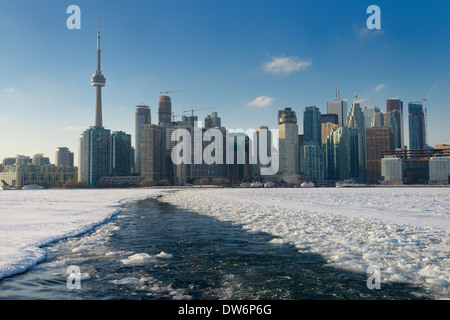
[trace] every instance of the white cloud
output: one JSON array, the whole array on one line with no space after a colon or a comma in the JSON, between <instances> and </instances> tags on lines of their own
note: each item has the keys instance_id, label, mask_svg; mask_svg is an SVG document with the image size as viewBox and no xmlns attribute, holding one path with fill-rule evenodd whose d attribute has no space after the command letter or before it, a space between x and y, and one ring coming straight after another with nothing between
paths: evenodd
<instances>
[{"instance_id":1,"label":"white cloud","mask_svg":"<svg viewBox=\"0 0 450 320\"><path fill-rule=\"evenodd\" d=\"M253 106L255 107L262 108L270 106L270 105L274 99L274 98L269 97L265 96L260 96L256 98L251 102L247 104L249 105L247 106Z\"/></svg>"},{"instance_id":2,"label":"white cloud","mask_svg":"<svg viewBox=\"0 0 450 320\"><path fill-rule=\"evenodd\" d=\"M268 62L264 65L264 70L269 73L278 74L280 73L287 74L294 72L303 70L311 66L313 62L299 59L298 57L272 57L272 61Z\"/></svg>"},{"instance_id":3,"label":"white cloud","mask_svg":"<svg viewBox=\"0 0 450 320\"><path fill-rule=\"evenodd\" d=\"M61 128L63 131L76 132L81 132L85 129L86 129L85 127L76 125L71 125Z\"/></svg>"},{"instance_id":4,"label":"white cloud","mask_svg":"<svg viewBox=\"0 0 450 320\"><path fill-rule=\"evenodd\" d=\"M366 104L371 102L371 99L369 98L361 98L363 99L359 99L354 102L361 104Z\"/></svg>"},{"instance_id":5,"label":"white cloud","mask_svg":"<svg viewBox=\"0 0 450 320\"><path fill-rule=\"evenodd\" d=\"M379 92L380 91L386 87L386 84L380 84L376 86L374 90L375 92Z\"/></svg>"}]
</instances>

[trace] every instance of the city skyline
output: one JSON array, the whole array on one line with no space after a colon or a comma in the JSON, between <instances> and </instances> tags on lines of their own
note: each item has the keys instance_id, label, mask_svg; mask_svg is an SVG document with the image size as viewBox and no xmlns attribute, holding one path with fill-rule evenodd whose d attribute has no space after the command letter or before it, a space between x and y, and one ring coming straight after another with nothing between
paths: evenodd
<instances>
[{"instance_id":1,"label":"city skyline","mask_svg":"<svg viewBox=\"0 0 450 320\"><path fill-rule=\"evenodd\" d=\"M180 114L191 108L212 107L222 119L222 125L231 129L250 129L265 125L272 129L277 128L277 111L290 106L297 114L299 124L303 123L303 110L314 105L325 115L327 102L333 100L335 87L339 85L350 107L354 92L360 97L361 106L375 106L386 112L386 99L397 98L404 102L404 137L408 137L407 106L409 102L419 101L438 83L428 100L427 139L430 146L450 140L444 121L449 116L447 90L450 86L448 57L444 53L449 45L442 33L449 24L438 12L446 9L449 4L440 4L439 10L428 7L421 11L424 23L421 29L406 30L419 13L405 2L394 4L379 0L383 19L382 29L377 31L365 29L367 3L342 4L336 8L349 21L328 29L330 22L308 28L312 18L299 19L308 13L326 20L336 3L324 2L330 10L320 10L316 4L286 2L284 9L269 1L249 2L240 7L237 2L206 4L200 0L193 7L175 0L172 19L178 22L172 27L160 17L152 15L155 21L146 25L140 6L163 11L164 4L137 2L129 5L119 15L117 5L99 1L92 3L79 1L82 19L81 30L68 30L65 24L68 2L37 4L30 2L23 13L17 5L3 3L0 7L0 24L7 49L0 62L4 76L0 80L0 139L1 143L0 158L43 153L52 159L58 147L66 146L78 157L78 139L83 131L93 125L95 101L89 79L95 60L91 58L95 47L94 37L98 16L102 22L102 47L106 47L102 62L109 76L103 97L103 125L109 129L135 135L135 107L142 103L150 106L153 124L158 117L158 95L166 90L180 90L171 96L174 114ZM251 21L258 22L258 28L249 26L241 35L235 27L252 10L256 10L261 16L251 16ZM183 32L181 26L196 15L210 13L206 22L191 22ZM29 19L37 5L44 23L37 25L36 19ZM419 39L436 50L410 47ZM248 38L255 47L245 53L238 48L249 49L244 43ZM288 43L282 41L298 33L298 40ZM226 16L238 8L242 10L232 19ZM342 52L326 52L338 44ZM198 112L197 116L202 120L211 112ZM364 51L370 57L353 59ZM157 22L164 22L161 30L154 28ZM394 13L400 18L395 25L392 20ZM298 12L299 16L287 11L286 6ZM159 51L162 42L169 47ZM180 45L186 45L183 52L178 51ZM258 44L267 37L268 44ZM189 36L191 43L180 35ZM299 135L305 129L299 125ZM22 18L18 24L19 10ZM264 17L270 18L263 24ZM432 29L440 24L440 29Z\"/></svg>"}]
</instances>

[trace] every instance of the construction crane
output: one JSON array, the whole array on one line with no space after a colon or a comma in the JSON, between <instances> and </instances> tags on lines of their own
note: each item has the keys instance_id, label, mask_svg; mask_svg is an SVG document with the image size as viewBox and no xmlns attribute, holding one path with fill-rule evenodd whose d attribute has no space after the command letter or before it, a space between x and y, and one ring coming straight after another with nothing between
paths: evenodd
<instances>
[{"instance_id":1,"label":"construction crane","mask_svg":"<svg viewBox=\"0 0 450 320\"><path fill-rule=\"evenodd\" d=\"M160 94L165 94L167 96L170 94L168 93L175 92L181 92L181 90L172 90L168 91L161 91Z\"/></svg>"},{"instance_id":2,"label":"construction crane","mask_svg":"<svg viewBox=\"0 0 450 320\"><path fill-rule=\"evenodd\" d=\"M183 116L181 114L177 114L173 113L171 114L172 116L172 121L175 122L175 117Z\"/></svg>"},{"instance_id":3,"label":"construction crane","mask_svg":"<svg viewBox=\"0 0 450 320\"><path fill-rule=\"evenodd\" d=\"M427 101L434 90L438 84L438 81L437 81L430 90L427 96L423 96L422 100L424 103L424 128L425 126L424 135L425 135L424 142L425 146L428 142L427 139Z\"/></svg>"},{"instance_id":4,"label":"construction crane","mask_svg":"<svg viewBox=\"0 0 450 320\"><path fill-rule=\"evenodd\" d=\"M204 108L194 109L194 107L191 107L191 110L185 110L184 113L189 113L187 112L191 113L192 116L194 116L194 112L204 110L210 110L215 108Z\"/></svg>"}]
</instances>

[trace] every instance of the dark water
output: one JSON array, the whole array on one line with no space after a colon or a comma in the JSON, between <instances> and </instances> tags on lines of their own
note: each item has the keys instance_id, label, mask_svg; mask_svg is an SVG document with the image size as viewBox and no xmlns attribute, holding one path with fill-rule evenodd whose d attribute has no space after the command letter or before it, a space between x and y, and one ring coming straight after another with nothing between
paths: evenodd
<instances>
[{"instance_id":1,"label":"dark water","mask_svg":"<svg viewBox=\"0 0 450 320\"><path fill-rule=\"evenodd\" d=\"M47 260L26 272L0 281L0 299L18 300L23 299L72 299L83 300L124 299L129 300L142 299L165 300L180 299L203 300L232 299L290 300L317 299L415 299L422 294L421 289L403 284L382 284L381 289L368 290L366 274L359 274L332 268L326 265L324 259L319 255L301 253L292 245L268 243L274 237L264 233L248 232L238 226L203 215L186 211L154 199L148 199L131 204L120 214L91 232L78 237L57 242L45 248L48 252ZM82 274L81 289L69 290L66 269L72 265L78 266ZM145 254L148 259L136 265L125 264L134 254Z\"/></svg>"}]
</instances>

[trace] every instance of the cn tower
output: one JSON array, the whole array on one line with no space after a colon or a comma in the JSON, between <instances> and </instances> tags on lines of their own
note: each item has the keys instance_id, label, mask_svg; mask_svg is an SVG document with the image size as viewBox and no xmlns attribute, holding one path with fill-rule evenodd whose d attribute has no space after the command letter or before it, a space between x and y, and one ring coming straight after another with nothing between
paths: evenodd
<instances>
[{"instance_id":1,"label":"cn tower","mask_svg":"<svg viewBox=\"0 0 450 320\"><path fill-rule=\"evenodd\" d=\"M101 72L101 61L100 38L100 24L98 20L97 48L97 69L96 73L92 78L92 86L96 87L96 104L95 123L95 127L103 127L102 118L102 101L101 88L105 86L106 80L105 76Z\"/></svg>"}]
</instances>

